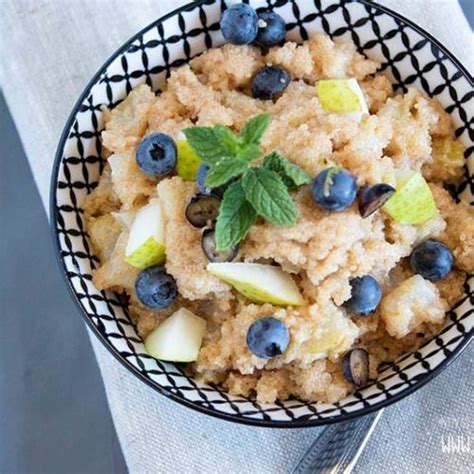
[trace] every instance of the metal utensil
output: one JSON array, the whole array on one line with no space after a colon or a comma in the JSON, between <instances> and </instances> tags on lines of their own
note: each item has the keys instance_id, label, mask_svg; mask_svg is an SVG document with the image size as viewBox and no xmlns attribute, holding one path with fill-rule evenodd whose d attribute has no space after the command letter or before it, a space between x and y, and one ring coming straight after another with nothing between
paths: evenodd
<instances>
[{"instance_id":1,"label":"metal utensil","mask_svg":"<svg viewBox=\"0 0 474 474\"><path fill-rule=\"evenodd\" d=\"M382 414L383 410L381 410L372 414L349 421L328 426L311 446L299 462L291 474L349 474L353 469Z\"/></svg>"}]
</instances>

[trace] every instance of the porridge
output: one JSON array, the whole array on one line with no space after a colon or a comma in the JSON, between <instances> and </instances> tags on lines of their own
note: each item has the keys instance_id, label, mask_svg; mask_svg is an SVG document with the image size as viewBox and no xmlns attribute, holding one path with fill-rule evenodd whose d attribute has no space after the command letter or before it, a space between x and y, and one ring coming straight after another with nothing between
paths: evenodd
<instances>
[{"instance_id":1,"label":"porridge","mask_svg":"<svg viewBox=\"0 0 474 474\"><path fill-rule=\"evenodd\" d=\"M257 14L246 4L227 9L220 24L228 44L206 51L172 72L163 91L157 95L146 85L137 86L120 105L105 113L105 127L101 137L107 162L96 189L86 198L84 213L92 247L100 262L92 277L97 288L124 292L129 300L129 311L148 352L157 359L188 363L187 368L199 381L219 384L233 394L253 397L263 404L295 397L308 401L335 402L375 378L379 364L414 349L442 328L446 311L460 297L466 274L474 269L474 218L468 204L455 202L442 185L456 183L463 173L464 149L455 138L453 124L441 105L414 89L396 95L388 78L378 72L379 64L359 54L353 44L318 33L301 44L284 42L285 24L279 16L270 12Z\"/></svg>"}]
</instances>

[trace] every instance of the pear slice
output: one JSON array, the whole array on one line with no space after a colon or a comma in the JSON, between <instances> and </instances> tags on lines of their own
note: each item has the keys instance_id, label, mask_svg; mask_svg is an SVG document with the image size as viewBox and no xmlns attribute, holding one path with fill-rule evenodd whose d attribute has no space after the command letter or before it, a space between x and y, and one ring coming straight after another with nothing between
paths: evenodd
<instances>
[{"instance_id":1,"label":"pear slice","mask_svg":"<svg viewBox=\"0 0 474 474\"><path fill-rule=\"evenodd\" d=\"M304 301L294 281L290 275L284 272L280 268L270 265L251 263L231 263L210 263L207 267L208 271L222 280L230 284L237 290L251 300L258 303L268 303L279 306L298 305L304 304Z\"/></svg>"},{"instance_id":2,"label":"pear slice","mask_svg":"<svg viewBox=\"0 0 474 474\"><path fill-rule=\"evenodd\" d=\"M450 138L432 138L432 149L434 158L441 160L446 163L447 166L453 165L456 166L463 165L465 162L464 156L465 148L463 144L458 140L454 140Z\"/></svg>"},{"instance_id":3,"label":"pear slice","mask_svg":"<svg viewBox=\"0 0 474 474\"><path fill-rule=\"evenodd\" d=\"M130 230L133 224L136 213L133 211L122 211L118 212L111 212L112 217L127 230Z\"/></svg>"},{"instance_id":4,"label":"pear slice","mask_svg":"<svg viewBox=\"0 0 474 474\"><path fill-rule=\"evenodd\" d=\"M361 89L356 79L352 78L350 79L337 79L319 80L316 85L316 89L318 97L324 110L331 113L352 114L359 122L363 114L368 114L368 108Z\"/></svg>"},{"instance_id":5,"label":"pear slice","mask_svg":"<svg viewBox=\"0 0 474 474\"><path fill-rule=\"evenodd\" d=\"M337 350L338 347L342 345L345 340L345 336L339 332L331 332L323 334L325 336L317 337L313 338L305 342L302 348L305 353L318 353L326 355L331 350Z\"/></svg>"},{"instance_id":6,"label":"pear slice","mask_svg":"<svg viewBox=\"0 0 474 474\"><path fill-rule=\"evenodd\" d=\"M464 145L458 140L454 140L450 138L432 138L432 151L434 168L444 171L444 173L448 178L455 179L460 177L465 161L464 155L465 149Z\"/></svg>"},{"instance_id":7,"label":"pear slice","mask_svg":"<svg viewBox=\"0 0 474 474\"><path fill-rule=\"evenodd\" d=\"M312 316L315 323L316 329L308 340L303 343L302 348L303 353L312 355L316 359L322 358L331 355L335 355L348 349L359 335L359 329L350 319L346 317L342 311L337 310L333 312L319 313L316 317Z\"/></svg>"},{"instance_id":8,"label":"pear slice","mask_svg":"<svg viewBox=\"0 0 474 474\"><path fill-rule=\"evenodd\" d=\"M164 220L160 203L157 199L152 199L149 204L142 208L138 211L132 224L125 252L125 261L133 266L142 269L155 265L163 263L165 259L164 224Z\"/></svg>"},{"instance_id":9,"label":"pear slice","mask_svg":"<svg viewBox=\"0 0 474 474\"><path fill-rule=\"evenodd\" d=\"M149 334L145 339L144 343L146 352L154 358L165 361L178 362L191 362L197 360L202 342L203 337L206 331L206 321L185 308L181 308L169 317Z\"/></svg>"},{"instance_id":10,"label":"pear slice","mask_svg":"<svg viewBox=\"0 0 474 474\"><path fill-rule=\"evenodd\" d=\"M181 133L178 138L177 143L177 173L183 180L188 181L194 181L196 178L197 172L201 164L201 160L194 152L190 146L183 133Z\"/></svg>"},{"instance_id":11,"label":"pear slice","mask_svg":"<svg viewBox=\"0 0 474 474\"><path fill-rule=\"evenodd\" d=\"M422 224L437 216L438 212L434 198L426 181L420 173L416 172L409 172L398 180L395 193L386 203L382 209L396 221L402 224L408 224L417 225Z\"/></svg>"}]
</instances>

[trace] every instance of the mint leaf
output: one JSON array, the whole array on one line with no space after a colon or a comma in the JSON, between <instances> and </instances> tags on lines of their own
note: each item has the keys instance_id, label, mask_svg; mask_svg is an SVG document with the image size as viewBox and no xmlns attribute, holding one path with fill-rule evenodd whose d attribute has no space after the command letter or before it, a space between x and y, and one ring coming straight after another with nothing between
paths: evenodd
<instances>
[{"instance_id":1,"label":"mint leaf","mask_svg":"<svg viewBox=\"0 0 474 474\"><path fill-rule=\"evenodd\" d=\"M205 183L206 187L214 188L224 184L232 178L242 174L248 169L248 162L233 157L232 159L226 159L219 162L212 166L206 177Z\"/></svg>"},{"instance_id":2,"label":"mint leaf","mask_svg":"<svg viewBox=\"0 0 474 474\"><path fill-rule=\"evenodd\" d=\"M232 155L229 151L227 144L223 141L221 136L217 133L215 131L213 127L191 127L183 130L184 133L189 144L193 150L199 157L203 161L211 165L215 164L225 157L231 157Z\"/></svg>"},{"instance_id":3,"label":"mint leaf","mask_svg":"<svg viewBox=\"0 0 474 474\"><path fill-rule=\"evenodd\" d=\"M272 152L264 158L263 167L264 167L277 173L282 179L285 185L290 189L294 189L302 185L309 183L311 180L310 176L303 170L295 164L281 156L276 152Z\"/></svg>"},{"instance_id":4,"label":"mint leaf","mask_svg":"<svg viewBox=\"0 0 474 474\"><path fill-rule=\"evenodd\" d=\"M250 162L260 157L261 153L261 150L259 145L253 144L249 144L244 146L241 150L238 155L239 158L248 162Z\"/></svg>"},{"instance_id":5,"label":"mint leaf","mask_svg":"<svg viewBox=\"0 0 474 474\"><path fill-rule=\"evenodd\" d=\"M259 145L261 139L269 124L271 120L271 115L268 113L263 113L252 118L246 123L240 132L240 136L245 144L254 144Z\"/></svg>"},{"instance_id":6,"label":"mint leaf","mask_svg":"<svg viewBox=\"0 0 474 474\"><path fill-rule=\"evenodd\" d=\"M239 243L247 234L249 230L256 220L256 213L251 204L247 201L240 180L230 185L225 192L217 220L216 227L216 247L217 251L225 250Z\"/></svg>"},{"instance_id":7,"label":"mint leaf","mask_svg":"<svg viewBox=\"0 0 474 474\"><path fill-rule=\"evenodd\" d=\"M230 156L236 156L239 152L241 148L241 139L236 135L228 128L222 125L215 125L213 128L214 132L221 144L227 151Z\"/></svg>"},{"instance_id":8,"label":"mint leaf","mask_svg":"<svg viewBox=\"0 0 474 474\"><path fill-rule=\"evenodd\" d=\"M183 131L190 146L202 161L212 166L225 159L237 157L245 161L250 162L260 157L261 153L259 142L271 119L270 114L261 114L254 117L248 121L242 130L240 136L235 135L229 128L222 125L216 125L212 127L192 127L184 129Z\"/></svg>"},{"instance_id":9,"label":"mint leaf","mask_svg":"<svg viewBox=\"0 0 474 474\"><path fill-rule=\"evenodd\" d=\"M296 207L286 187L281 178L276 172L261 167L259 168L251 168L245 174L242 180L242 185L246 198L253 206L257 213L273 224L285 226L290 226L296 224L297 211Z\"/></svg>"}]
</instances>

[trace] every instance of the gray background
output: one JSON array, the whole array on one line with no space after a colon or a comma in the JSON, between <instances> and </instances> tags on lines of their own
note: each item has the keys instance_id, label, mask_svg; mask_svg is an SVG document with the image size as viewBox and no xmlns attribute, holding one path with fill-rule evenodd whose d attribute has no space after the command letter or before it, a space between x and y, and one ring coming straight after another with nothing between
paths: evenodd
<instances>
[{"instance_id":1,"label":"gray background","mask_svg":"<svg viewBox=\"0 0 474 474\"><path fill-rule=\"evenodd\" d=\"M24 152L2 96L0 95L0 358L0 473L36 473L125 473L126 469L107 406L104 390L85 328L74 306L66 293L54 260L47 221ZM474 20L474 0L460 0L472 27Z\"/></svg>"},{"instance_id":2,"label":"gray background","mask_svg":"<svg viewBox=\"0 0 474 474\"><path fill-rule=\"evenodd\" d=\"M0 473L89 473L126 473L126 468L108 409L103 386L93 352L84 325L63 284L53 253L48 223L23 150L3 97L0 96L0 349Z\"/></svg>"}]
</instances>

